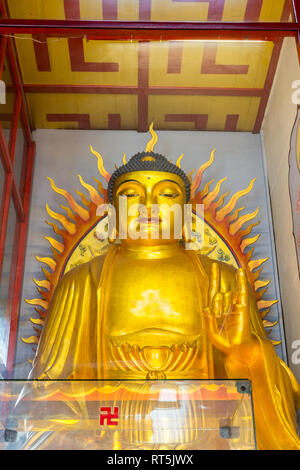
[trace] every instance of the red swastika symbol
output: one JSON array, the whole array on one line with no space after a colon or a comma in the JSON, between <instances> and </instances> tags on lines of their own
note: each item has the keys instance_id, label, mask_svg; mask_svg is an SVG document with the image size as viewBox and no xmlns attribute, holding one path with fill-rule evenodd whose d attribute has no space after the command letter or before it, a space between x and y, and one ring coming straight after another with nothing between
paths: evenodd
<instances>
[{"instance_id":1,"label":"red swastika symbol","mask_svg":"<svg viewBox=\"0 0 300 470\"><path fill-rule=\"evenodd\" d=\"M114 410L112 413L112 407L100 407L100 425L105 425L103 424L110 425L118 425L118 407L114 407L113 410Z\"/></svg>"}]
</instances>

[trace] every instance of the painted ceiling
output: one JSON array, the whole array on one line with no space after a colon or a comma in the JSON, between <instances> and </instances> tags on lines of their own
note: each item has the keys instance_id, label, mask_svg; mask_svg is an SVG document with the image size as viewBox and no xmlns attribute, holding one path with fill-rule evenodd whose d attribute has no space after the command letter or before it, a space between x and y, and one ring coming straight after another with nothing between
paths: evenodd
<instances>
[{"instance_id":1,"label":"painted ceiling","mask_svg":"<svg viewBox=\"0 0 300 470\"><path fill-rule=\"evenodd\" d=\"M282 41L203 41L121 42L109 42L101 40L89 40L84 37L60 38L19 35L16 39L16 46L33 128L129 129L146 130L153 120L157 129L250 131L259 132L266 107L280 53ZM186 21L286 21L290 18L290 2L286 0L190 0L46 0L8 0L9 15L14 18L47 19Z\"/></svg>"}]
</instances>

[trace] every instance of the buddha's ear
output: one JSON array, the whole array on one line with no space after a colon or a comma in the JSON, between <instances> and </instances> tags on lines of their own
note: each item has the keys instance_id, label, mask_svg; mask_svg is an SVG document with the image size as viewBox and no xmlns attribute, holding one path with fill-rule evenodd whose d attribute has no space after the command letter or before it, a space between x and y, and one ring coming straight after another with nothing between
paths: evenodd
<instances>
[{"instance_id":1,"label":"buddha's ear","mask_svg":"<svg viewBox=\"0 0 300 470\"><path fill-rule=\"evenodd\" d=\"M189 243L191 242L192 232L192 223L188 223L190 222L186 220L184 220L182 233L182 237L185 243Z\"/></svg>"},{"instance_id":2,"label":"buddha's ear","mask_svg":"<svg viewBox=\"0 0 300 470\"><path fill-rule=\"evenodd\" d=\"M115 243L118 237L118 235L116 225L111 231L109 234L108 238L108 242L111 244Z\"/></svg>"},{"instance_id":3,"label":"buddha's ear","mask_svg":"<svg viewBox=\"0 0 300 470\"><path fill-rule=\"evenodd\" d=\"M108 233L108 242L111 243L115 243L116 240L118 236L117 229L117 218L116 209L114 205L112 204L111 203L108 209L108 220L110 220L110 223Z\"/></svg>"},{"instance_id":4,"label":"buddha's ear","mask_svg":"<svg viewBox=\"0 0 300 470\"><path fill-rule=\"evenodd\" d=\"M191 240L191 231L187 226L185 223L183 226L183 231L182 236L185 243L189 243Z\"/></svg>"}]
</instances>

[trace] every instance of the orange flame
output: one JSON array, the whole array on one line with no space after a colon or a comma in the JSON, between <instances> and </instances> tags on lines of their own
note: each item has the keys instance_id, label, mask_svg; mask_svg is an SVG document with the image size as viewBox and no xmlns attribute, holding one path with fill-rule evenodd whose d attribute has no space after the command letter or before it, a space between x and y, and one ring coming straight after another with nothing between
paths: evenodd
<instances>
[{"instance_id":1,"label":"orange flame","mask_svg":"<svg viewBox=\"0 0 300 470\"><path fill-rule=\"evenodd\" d=\"M206 208L208 208L218 195L220 191L221 184L228 178L226 177L225 177L218 182L214 190L209 193L203 200L203 204L204 203Z\"/></svg>"},{"instance_id":2,"label":"orange flame","mask_svg":"<svg viewBox=\"0 0 300 470\"><path fill-rule=\"evenodd\" d=\"M195 194L201 183L203 172L212 164L214 160L214 156L216 149L213 149L210 155L210 159L199 168L196 174L196 176L192 184L191 191L192 196L193 198Z\"/></svg>"},{"instance_id":3,"label":"orange flame","mask_svg":"<svg viewBox=\"0 0 300 470\"><path fill-rule=\"evenodd\" d=\"M94 150L92 146L90 146L90 149L93 154L97 157L98 161L98 169L100 173L105 179L108 182L110 180L110 176L112 176L105 170L102 157L98 152Z\"/></svg>"},{"instance_id":4,"label":"orange flame","mask_svg":"<svg viewBox=\"0 0 300 470\"><path fill-rule=\"evenodd\" d=\"M221 209L218 210L216 216L218 222L220 222L224 220L224 219L234 208L238 199L243 196L249 193L252 189L256 178L255 178L250 182L249 187L245 189L238 192L234 195L232 197L228 203Z\"/></svg>"},{"instance_id":5,"label":"orange flame","mask_svg":"<svg viewBox=\"0 0 300 470\"><path fill-rule=\"evenodd\" d=\"M83 208L78 204L76 202L72 196L67 191L57 187L52 179L53 178L47 177L50 182L52 189L57 193L63 196L67 199L70 206L72 210L76 213L84 220L88 220L89 216L89 215L88 211Z\"/></svg>"},{"instance_id":6,"label":"orange flame","mask_svg":"<svg viewBox=\"0 0 300 470\"><path fill-rule=\"evenodd\" d=\"M101 205L103 203L103 199L99 196L98 192L96 191L94 187L87 183L82 179L81 175L78 175L80 182L82 185L83 186L89 191L90 197L93 203L97 206Z\"/></svg>"},{"instance_id":7,"label":"orange flame","mask_svg":"<svg viewBox=\"0 0 300 470\"><path fill-rule=\"evenodd\" d=\"M76 233L76 225L69 221L66 217L51 210L47 203L46 205L46 208L49 215L54 219L59 221L68 232L71 236L72 235Z\"/></svg>"}]
</instances>

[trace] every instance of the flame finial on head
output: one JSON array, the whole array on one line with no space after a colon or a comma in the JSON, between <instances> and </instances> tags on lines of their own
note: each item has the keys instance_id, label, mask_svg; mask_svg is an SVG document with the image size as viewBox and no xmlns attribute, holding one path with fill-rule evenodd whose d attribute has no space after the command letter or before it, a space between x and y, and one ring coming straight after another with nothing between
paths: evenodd
<instances>
[{"instance_id":1,"label":"flame finial on head","mask_svg":"<svg viewBox=\"0 0 300 470\"><path fill-rule=\"evenodd\" d=\"M181 163L180 165L181 160L183 157L183 152L179 157L176 162L176 166L179 168L181 168Z\"/></svg>"},{"instance_id":2,"label":"flame finial on head","mask_svg":"<svg viewBox=\"0 0 300 470\"><path fill-rule=\"evenodd\" d=\"M151 139L147 144L145 150L145 152L153 152L153 149L158 140L157 135L153 129L153 121L150 125L149 130L151 134L152 138Z\"/></svg>"}]
</instances>

